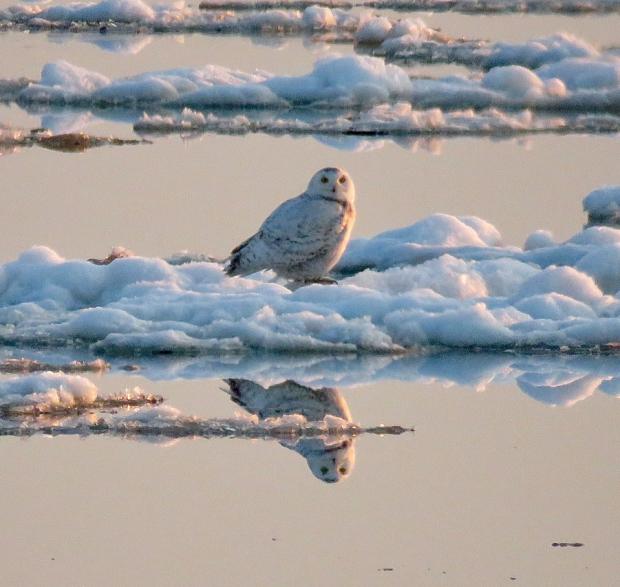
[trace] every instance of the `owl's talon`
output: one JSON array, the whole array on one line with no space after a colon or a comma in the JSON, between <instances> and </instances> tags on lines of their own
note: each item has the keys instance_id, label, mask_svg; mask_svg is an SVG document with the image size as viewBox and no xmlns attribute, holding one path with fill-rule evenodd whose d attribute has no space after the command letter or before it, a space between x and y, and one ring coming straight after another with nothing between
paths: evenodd
<instances>
[{"instance_id":1,"label":"owl's talon","mask_svg":"<svg viewBox=\"0 0 620 587\"><path fill-rule=\"evenodd\" d=\"M313 284L332 285L337 285L338 281L331 278L323 277L325 278L321 278L304 280L303 283L307 285Z\"/></svg>"}]
</instances>

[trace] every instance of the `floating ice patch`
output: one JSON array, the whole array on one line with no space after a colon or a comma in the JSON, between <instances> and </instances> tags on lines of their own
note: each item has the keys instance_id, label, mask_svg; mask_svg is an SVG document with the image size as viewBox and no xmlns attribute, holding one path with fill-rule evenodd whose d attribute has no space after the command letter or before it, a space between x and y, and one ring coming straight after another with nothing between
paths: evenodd
<instances>
[{"instance_id":1,"label":"floating ice patch","mask_svg":"<svg viewBox=\"0 0 620 587\"><path fill-rule=\"evenodd\" d=\"M427 26L421 19L393 21L383 16L367 16L361 18L354 38L358 49L369 51L374 55L383 57L391 61L419 61L431 63L453 63L490 69L497 66L518 65L533 69L548 63L552 63L572 57L598 57L601 53L589 43L573 35L561 33L521 43L495 43L480 40L451 38Z\"/></svg>"},{"instance_id":2,"label":"floating ice patch","mask_svg":"<svg viewBox=\"0 0 620 587\"><path fill-rule=\"evenodd\" d=\"M608 55L595 58L570 58L532 70L516 65L492 68L482 78L474 77L450 76L438 79L410 79L404 69L376 58L359 56L329 57L317 60L311 73L300 76L275 76L264 72L246 73L212 65L197 69L178 69L148 73L112 81L99 74L82 69L63 61L47 64L43 69L40 82L29 85L10 97L22 104L63 104L89 106L207 107L231 107L279 109L294 106L311 106L319 108L369 107L380 103L409 102L420 108L499 107L587 111L592 110L615 111L620 105L620 58Z\"/></svg>"},{"instance_id":3,"label":"floating ice patch","mask_svg":"<svg viewBox=\"0 0 620 587\"><path fill-rule=\"evenodd\" d=\"M620 12L620 0L363 0L362 5L375 8L407 11L462 12L468 14L534 13L544 14L548 13L571 14L569 15L600 13Z\"/></svg>"},{"instance_id":4,"label":"floating ice patch","mask_svg":"<svg viewBox=\"0 0 620 587\"><path fill-rule=\"evenodd\" d=\"M312 34L319 40L330 42L354 41L357 49L393 61L397 60L450 63L489 68L501 65L521 65L534 68L570 57L597 57L599 52L588 43L571 35L562 33L522 43L492 43L485 41L451 37L426 25L421 19L392 19L367 12L350 12L325 6L306 6L303 11L272 10L248 13L200 11L181 4L149 6L138 0L103 0L99 3L75 4L46 7L15 7L0 13L0 27L31 31L60 29L84 34L82 38L98 45L105 50L117 52L137 52L151 41L143 33L154 32L201 32L209 34ZM122 33L141 33L127 39L123 40ZM94 25L100 25L101 33L93 31Z\"/></svg>"},{"instance_id":5,"label":"floating ice patch","mask_svg":"<svg viewBox=\"0 0 620 587\"><path fill-rule=\"evenodd\" d=\"M0 407L4 412L8 409L15 409L19 406L36 406L43 411L50 411L57 407L72 407L92 404L97 399L97 388L94 384L84 377L59 373L43 373L45 374L20 377L14 377L4 380L0 380Z\"/></svg>"},{"instance_id":6,"label":"floating ice patch","mask_svg":"<svg viewBox=\"0 0 620 587\"><path fill-rule=\"evenodd\" d=\"M139 0L103 0L97 3L77 3L49 6L15 6L0 12L0 29L29 30L65 30L71 32L92 32L96 25L101 33L142 33L148 32L165 33L196 32L212 34L248 33L257 34L266 33L289 34L312 33L326 31L350 34L357 29L359 18L356 14L340 9L310 5L300 10L269 10L261 12L209 11L199 10L178 2L151 6Z\"/></svg>"},{"instance_id":7,"label":"floating ice patch","mask_svg":"<svg viewBox=\"0 0 620 587\"><path fill-rule=\"evenodd\" d=\"M137 133L145 135L185 133L247 134L254 133L299 135L396 136L509 136L534 133L614 133L620 131L620 117L612 114L557 115L553 116L538 115L528 110L517 112L504 112L494 108L477 111L472 109L451 111L444 111L440 109L416 110L408 101L394 104L382 104L364 111L332 116L326 113L310 116L301 111L289 111L283 115L270 115L262 112L258 116L248 112L243 114L227 115L221 113L203 112L186 108L179 114L143 114L133 126Z\"/></svg>"},{"instance_id":8,"label":"floating ice patch","mask_svg":"<svg viewBox=\"0 0 620 587\"><path fill-rule=\"evenodd\" d=\"M484 14L509 13L546 13L581 14L616 12L620 10L620 0L351 0L321 0L317 2L310 0L205 0L200 3L200 8L206 10L219 10L223 9L242 10L252 10L274 8L300 8L314 4L327 6L350 7L369 7L383 9L410 11L441 12L447 11Z\"/></svg>"},{"instance_id":9,"label":"floating ice patch","mask_svg":"<svg viewBox=\"0 0 620 587\"><path fill-rule=\"evenodd\" d=\"M43 362L36 360L22 357L18 359L12 357L0 362L0 373L18 373L22 374L29 373L34 373L46 371L68 373L82 373L86 372L101 373L109 370L109 364L101 359L95 359L91 361L73 360L64 364L54 364Z\"/></svg>"},{"instance_id":10,"label":"floating ice patch","mask_svg":"<svg viewBox=\"0 0 620 587\"><path fill-rule=\"evenodd\" d=\"M203 0L199 5L200 10L265 10L277 8L298 9L303 9L313 6L335 8L350 8L354 6L354 2L347 0L242 0Z\"/></svg>"},{"instance_id":11,"label":"floating ice patch","mask_svg":"<svg viewBox=\"0 0 620 587\"><path fill-rule=\"evenodd\" d=\"M3 425L1 419L28 416L66 414L89 409L110 409L121 405L127 407L158 403L162 399L145 393L138 388L113 395L99 394L96 385L83 376L60 373L44 372L40 374L11 377L6 379L0 379L0 429Z\"/></svg>"},{"instance_id":12,"label":"floating ice patch","mask_svg":"<svg viewBox=\"0 0 620 587\"><path fill-rule=\"evenodd\" d=\"M620 229L591 227L566 242L527 250L502 246L499 231L479 218L434 215L409 227L352 242L339 265L340 272L357 273L333 286L311 285L293 291L281 285L249 278L227 278L218 263L198 262L174 267L162 260L137 257L119 258L106 265L64 259L46 247L35 247L0 268L0 339L3 343L56 346L74 344L112 355L153 354L212 354L253 350L287 352L367 352L390 353L429 346L496 348L586 348L615 346L620 340L620 305L616 290L620 281L619 255Z\"/></svg>"},{"instance_id":13,"label":"floating ice patch","mask_svg":"<svg viewBox=\"0 0 620 587\"><path fill-rule=\"evenodd\" d=\"M620 186L607 186L593 191L583 200L583 206L588 215L588 225L594 225L606 224L613 225L620 225Z\"/></svg>"},{"instance_id":14,"label":"floating ice patch","mask_svg":"<svg viewBox=\"0 0 620 587\"><path fill-rule=\"evenodd\" d=\"M556 243L548 231L536 231L526 239L524 249L501 246L499 234L493 226L475 217L458 217L442 214L435 214L403 229L385 232L369 239L356 239L352 240L335 270L342 274L354 274L366 269L385 270L396 266L416 265L447 254L451 256L470 261L513 260L543 268L555 265L575 266L587 257L591 259L590 264L592 275L609 275L604 280L606 284L614 281L614 255L600 254L605 248L620 245L620 229L600 226L591 226L564 243ZM607 285L602 285L609 294L617 291Z\"/></svg>"},{"instance_id":15,"label":"floating ice patch","mask_svg":"<svg viewBox=\"0 0 620 587\"><path fill-rule=\"evenodd\" d=\"M546 64L555 62L572 57L586 57L591 58L596 57L600 54L594 47L585 41L567 33L560 33L554 35L529 41L525 43L497 43L493 45L488 55L483 62L484 67L488 69L498 66L513 65L518 64L534 69Z\"/></svg>"},{"instance_id":16,"label":"floating ice patch","mask_svg":"<svg viewBox=\"0 0 620 587\"><path fill-rule=\"evenodd\" d=\"M265 73L248 74L217 66L207 66L201 69L178 69L144 74L113 81L63 61L45 65L40 82L29 86L20 92L17 99L23 103L89 104L105 106L149 104L153 105L267 107L275 108L290 105L312 104L333 107L372 104L407 97L411 88L408 76L402 69L377 59L365 57L330 57L317 61L311 74L295 77L275 76Z\"/></svg>"},{"instance_id":17,"label":"floating ice patch","mask_svg":"<svg viewBox=\"0 0 620 587\"><path fill-rule=\"evenodd\" d=\"M340 437L354 437L362 433L400 434L411 429L395 426L362 427L351 420L346 403L337 390L316 390L290 382L277 386L273 393L267 396L264 389L250 381L234 380L235 400L250 413L227 419L204 419L183 415L178 409L160 405L163 399L136 388L116 394L99 394L96 386L85 377L55 373L44 373L0 380L0 435L31 435L41 431L47 434L78 434L84 437L90 433L139 436L188 437L205 437L270 438L295 441L306 438L322 438L328 444L334 445ZM264 397L278 396L281 401L271 410L268 405L256 410L261 392ZM312 456L298 446L288 446L313 461ZM330 402L345 409L332 414L329 406ZM311 453L318 458L317 450L319 446L315 443ZM248 402L250 394L254 403Z\"/></svg>"},{"instance_id":18,"label":"floating ice patch","mask_svg":"<svg viewBox=\"0 0 620 587\"><path fill-rule=\"evenodd\" d=\"M75 132L54 134L47 130L38 129L30 131L0 126L0 155L12 153L24 147L39 146L51 150L66 152L83 152L91 148L107 145L113 145L117 146L142 144L149 141L130 139L121 139L113 137L101 137L93 136L80 132Z\"/></svg>"}]
</instances>

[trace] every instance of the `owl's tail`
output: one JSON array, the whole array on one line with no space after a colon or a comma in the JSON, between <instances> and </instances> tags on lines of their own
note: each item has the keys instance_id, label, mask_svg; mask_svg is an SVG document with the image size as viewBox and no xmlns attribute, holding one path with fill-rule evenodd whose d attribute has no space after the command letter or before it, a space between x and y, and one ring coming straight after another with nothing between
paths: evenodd
<instances>
[{"instance_id":1,"label":"owl's tail","mask_svg":"<svg viewBox=\"0 0 620 587\"><path fill-rule=\"evenodd\" d=\"M241 254L237 253L230 256L225 262L224 267L224 271L227 275L231 277L240 275L244 274L241 268Z\"/></svg>"},{"instance_id":2,"label":"owl's tail","mask_svg":"<svg viewBox=\"0 0 620 587\"><path fill-rule=\"evenodd\" d=\"M232 277L233 276L246 275L253 271L248 271L248 267L242 267L243 265L245 250L248 245L255 235L247 239L232 250L231 254L225 262L224 270L227 275Z\"/></svg>"}]
</instances>

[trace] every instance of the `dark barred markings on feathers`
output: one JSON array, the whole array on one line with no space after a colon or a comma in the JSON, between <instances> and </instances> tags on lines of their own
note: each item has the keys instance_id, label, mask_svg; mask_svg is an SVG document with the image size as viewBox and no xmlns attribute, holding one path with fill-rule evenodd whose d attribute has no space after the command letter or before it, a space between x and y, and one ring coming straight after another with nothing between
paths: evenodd
<instances>
[{"instance_id":1,"label":"dark barred markings on feathers","mask_svg":"<svg viewBox=\"0 0 620 587\"><path fill-rule=\"evenodd\" d=\"M255 234L233 249L225 267L228 276L241 276L264 270L270 269L280 276L297 281L321 281L340 259L348 243L355 219L355 185L346 171L336 168L324 168L313 175L305 192L284 202L269 215Z\"/></svg>"}]
</instances>

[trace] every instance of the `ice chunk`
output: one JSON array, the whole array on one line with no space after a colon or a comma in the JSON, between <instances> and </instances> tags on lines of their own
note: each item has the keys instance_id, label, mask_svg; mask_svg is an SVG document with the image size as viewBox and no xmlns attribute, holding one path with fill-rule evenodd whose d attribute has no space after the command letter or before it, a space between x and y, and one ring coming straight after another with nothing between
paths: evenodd
<instances>
[{"instance_id":1,"label":"ice chunk","mask_svg":"<svg viewBox=\"0 0 620 587\"><path fill-rule=\"evenodd\" d=\"M303 12L302 20L305 27L312 30L318 30L335 28L338 25L336 17L330 8L318 6L317 5L306 8Z\"/></svg>"},{"instance_id":2,"label":"ice chunk","mask_svg":"<svg viewBox=\"0 0 620 587\"><path fill-rule=\"evenodd\" d=\"M362 45L379 45L385 40L392 29L392 22L387 17L371 16L362 20L358 29L355 34L355 42Z\"/></svg>"},{"instance_id":3,"label":"ice chunk","mask_svg":"<svg viewBox=\"0 0 620 587\"><path fill-rule=\"evenodd\" d=\"M285 352L401 352L421 345L490 348L544 348L612 346L617 342L620 306L616 291L620 282L620 230L607 227L588 228L566 242L527 250L501 245L501 236L493 226L477 217L435 214L410 226L351 242L338 269L347 276L336 285L289 287L259 279L225 277L220 264L198 259L186 265L172 265L161 259L117 256L104 265L65 259L47 247L34 247L0 268L0 342L55 346L77 344L111 355L228 353L255 350Z\"/></svg>"},{"instance_id":4,"label":"ice chunk","mask_svg":"<svg viewBox=\"0 0 620 587\"><path fill-rule=\"evenodd\" d=\"M547 63L552 63L571 57L595 57L600 54L594 47L585 41L567 33L560 33L554 35L522 43L496 43L492 48L490 54L484 61L484 66L488 69L498 66L517 64L522 65L531 69L535 69Z\"/></svg>"},{"instance_id":5,"label":"ice chunk","mask_svg":"<svg viewBox=\"0 0 620 587\"><path fill-rule=\"evenodd\" d=\"M602 293L592 278L581 272L571 267L550 267L533 276L522 284L515 296L516 300L536 295L554 292L562 294L586 304L591 304L602 298Z\"/></svg>"},{"instance_id":6,"label":"ice chunk","mask_svg":"<svg viewBox=\"0 0 620 587\"><path fill-rule=\"evenodd\" d=\"M616 89L620 86L620 57L607 56L596 59L590 58L569 58L545 65L536 70L537 75L543 80L560 79L569 90L593 90Z\"/></svg>"},{"instance_id":7,"label":"ice chunk","mask_svg":"<svg viewBox=\"0 0 620 587\"><path fill-rule=\"evenodd\" d=\"M11 98L23 103L61 103L102 106L151 104L179 108L187 106L240 106L278 109L298 105L325 108L360 106L369 107L378 104L404 102L423 108L436 106L448 108L505 106L584 111L593 110L614 110L620 99L620 76L620 57L569 59L532 71L517 65L493 68L480 79L474 77L452 76L436 79L410 79L405 69L373 57L351 56L328 56L317 61L309 74L298 76L275 76L264 72L246 73L212 65L196 69L189 68L147 73L112 81L99 74L61 62L48 64L44 67L41 80L19 91ZM495 123L500 127L525 128L532 125L532 119L514 117L486 112L486 119L477 120L479 128L488 128ZM420 126L418 113L403 111L399 114L395 111L393 118L402 119L397 125ZM467 113L461 112L460 116L446 117L448 126L458 130L459 125L467 125ZM602 85L598 70L603 71L605 79ZM584 74L575 74L575 68ZM428 113L423 120L430 120Z\"/></svg>"},{"instance_id":8,"label":"ice chunk","mask_svg":"<svg viewBox=\"0 0 620 587\"><path fill-rule=\"evenodd\" d=\"M96 400L98 391L96 385L83 376L46 372L41 374L13 377L0 381L0 410L13 409L17 406L36 406L39 411L48 411L58 408L69 408L77 406L87 406Z\"/></svg>"},{"instance_id":9,"label":"ice chunk","mask_svg":"<svg viewBox=\"0 0 620 587\"><path fill-rule=\"evenodd\" d=\"M620 224L620 186L607 186L595 190L586 196L583 201L584 210L588 213L588 220L589 224Z\"/></svg>"},{"instance_id":10,"label":"ice chunk","mask_svg":"<svg viewBox=\"0 0 620 587\"><path fill-rule=\"evenodd\" d=\"M525 242L524 247L524 251L533 250L553 246L556 244L553 235L550 231L541 229L534 232L528 236Z\"/></svg>"},{"instance_id":11,"label":"ice chunk","mask_svg":"<svg viewBox=\"0 0 620 587\"><path fill-rule=\"evenodd\" d=\"M468 245L481 246L487 245L491 246L497 244L501 241L501 237L497 229L485 221L475 217L457 217L446 214L434 214L408 227L381 233L374 238L381 239L389 239L398 241L428 245L457 246L464 246Z\"/></svg>"},{"instance_id":12,"label":"ice chunk","mask_svg":"<svg viewBox=\"0 0 620 587\"><path fill-rule=\"evenodd\" d=\"M366 0L363 5L384 9L403 10L410 11L414 10L462 12L468 14L533 13L537 14L556 13L573 15L577 14L604 13L620 11L620 0L556 0L552 2L537 0L387 0Z\"/></svg>"},{"instance_id":13,"label":"ice chunk","mask_svg":"<svg viewBox=\"0 0 620 587\"><path fill-rule=\"evenodd\" d=\"M620 290L620 243L598 247L593 251L585 256L577 263L576 268L592 277L603 292L614 294Z\"/></svg>"},{"instance_id":14,"label":"ice chunk","mask_svg":"<svg viewBox=\"0 0 620 587\"><path fill-rule=\"evenodd\" d=\"M490 70L484 77L482 81L482 86L489 89L502 92L514 99L530 99L539 97L544 94L544 85L541 79L533 72L522 66L513 65L509 66L497 67Z\"/></svg>"},{"instance_id":15,"label":"ice chunk","mask_svg":"<svg viewBox=\"0 0 620 587\"><path fill-rule=\"evenodd\" d=\"M46 8L39 14L40 18L52 21L73 21L78 20L91 21L105 21L112 20L122 22L137 21L148 21L154 19L155 11L147 4L141 0L101 0L100 2L59 5Z\"/></svg>"}]
</instances>

